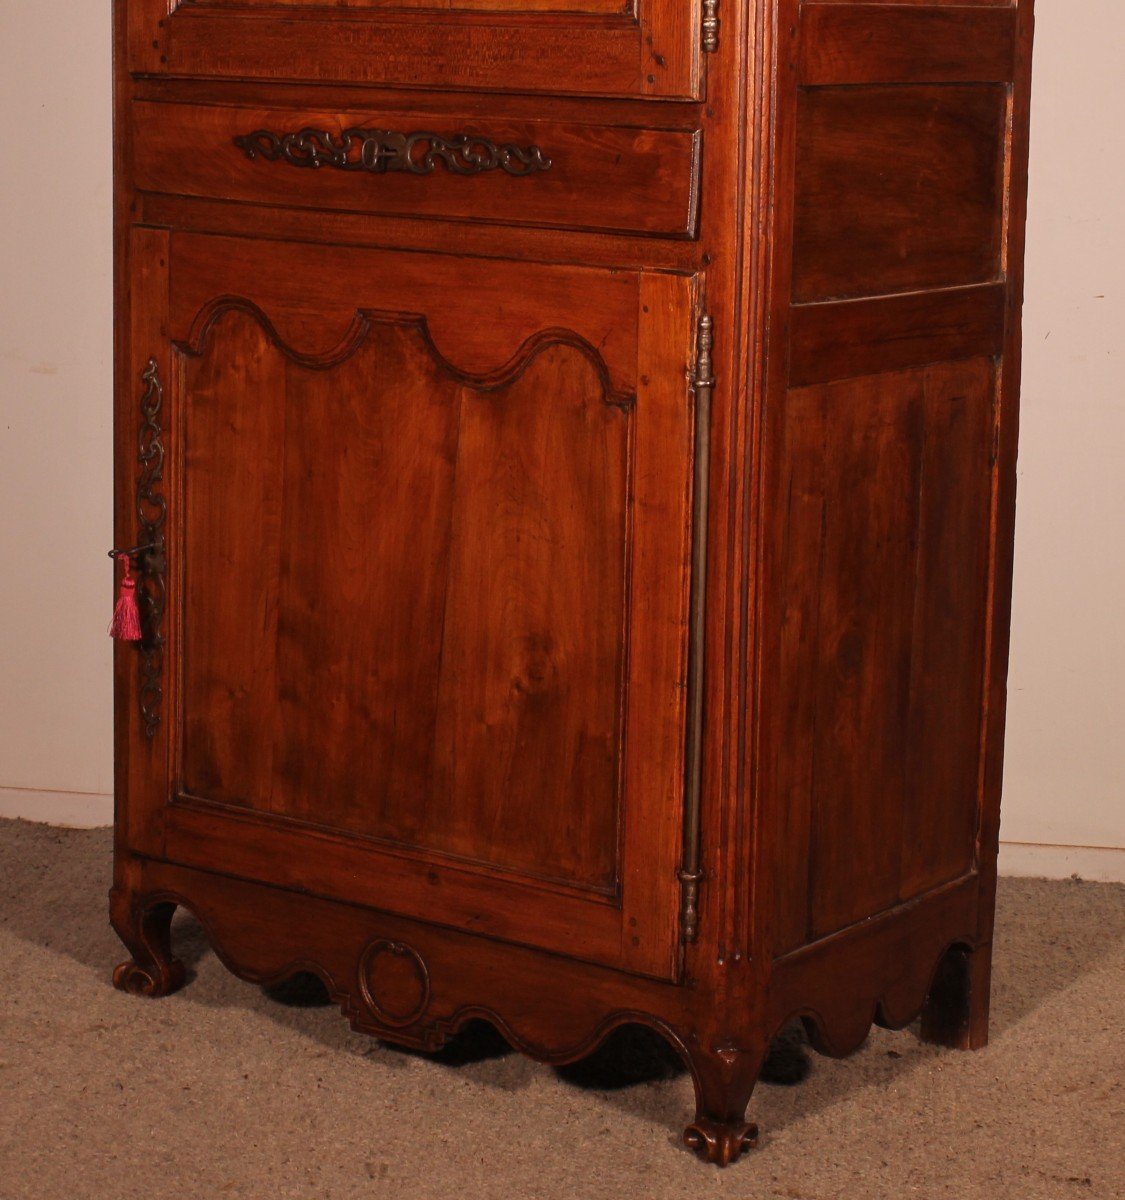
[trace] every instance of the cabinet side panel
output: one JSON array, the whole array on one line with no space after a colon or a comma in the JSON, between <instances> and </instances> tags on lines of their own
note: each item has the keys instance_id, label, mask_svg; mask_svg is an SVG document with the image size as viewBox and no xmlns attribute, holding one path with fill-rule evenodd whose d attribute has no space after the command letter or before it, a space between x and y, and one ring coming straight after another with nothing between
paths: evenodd
<instances>
[{"instance_id":1,"label":"cabinet side panel","mask_svg":"<svg viewBox=\"0 0 1125 1200\"><path fill-rule=\"evenodd\" d=\"M1014 79L1029 49L1030 4L854 4L847 0L785 0L779 53L787 69L779 105L774 329L766 413L763 456L768 519L763 560L761 748L765 843L772 846L770 936L776 957L933 891L981 868L978 837L995 797L981 792L982 734L990 638L1005 634L989 627L996 545L998 383L1019 317L1010 223L1013 193L1025 187Z\"/></svg>"},{"instance_id":2,"label":"cabinet side panel","mask_svg":"<svg viewBox=\"0 0 1125 1200\"><path fill-rule=\"evenodd\" d=\"M786 496L796 521L785 530L784 646L779 685L787 703L782 742L788 784L786 813L807 812L809 906L807 936L829 933L967 871L972 865L988 505L987 432L991 415L992 367L980 359L791 390L785 416Z\"/></svg>"},{"instance_id":3,"label":"cabinet side panel","mask_svg":"<svg viewBox=\"0 0 1125 1200\"><path fill-rule=\"evenodd\" d=\"M926 413L922 456L912 640L913 648L903 815L900 895L905 899L954 878L972 866L976 818L980 695L983 679L988 558L988 517L991 495L991 435L995 382L994 364L985 358L928 367L924 375Z\"/></svg>"},{"instance_id":4,"label":"cabinet side panel","mask_svg":"<svg viewBox=\"0 0 1125 1200\"><path fill-rule=\"evenodd\" d=\"M1001 208L1000 199L1005 90L1001 85L841 86L802 89L798 100L793 299L807 301L984 282L996 278L1000 268Z\"/></svg>"}]
</instances>

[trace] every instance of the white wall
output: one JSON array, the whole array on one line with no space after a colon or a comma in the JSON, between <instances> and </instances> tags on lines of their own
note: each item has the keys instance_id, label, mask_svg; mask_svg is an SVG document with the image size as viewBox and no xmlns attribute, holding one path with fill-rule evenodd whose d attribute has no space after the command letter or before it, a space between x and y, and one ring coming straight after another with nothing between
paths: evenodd
<instances>
[{"instance_id":1,"label":"white wall","mask_svg":"<svg viewBox=\"0 0 1125 1200\"><path fill-rule=\"evenodd\" d=\"M1023 412L1007 765L1003 819L1004 862L1011 870L1125 878L1125 851L1087 848L1125 847L1125 755L1120 724L1125 701L1125 466L1125 385L1119 343L1125 324L1125 235L1119 213L1125 189L1125 158L1117 147L1125 87L1119 60L1125 33L1125 7L1117 0L1040 0L1033 121ZM110 5L76 5L56 0L0 0L0 89L6 126L0 268L0 813L81 824L108 820L111 783L110 646L107 638L110 507Z\"/></svg>"},{"instance_id":2,"label":"white wall","mask_svg":"<svg viewBox=\"0 0 1125 1200\"><path fill-rule=\"evenodd\" d=\"M1120 53L1125 42L1125 8L1119 0L1039 0L1033 94L1021 433L1018 479L1016 562L1002 837L1007 841L1125 848L1125 397L1125 224L1122 220L1125 173L1119 114L1125 95Z\"/></svg>"},{"instance_id":3,"label":"white wall","mask_svg":"<svg viewBox=\"0 0 1125 1200\"><path fill-rule=\"evenodd\" d=\"M112 782L110 643L105 635L109 562L105 556L112 535L111 478L110 5L44 0L0 0L0 112L5 113L0 184L0 266L0 814L92 821L106 819Z\"/></svg>"}]
</instances>

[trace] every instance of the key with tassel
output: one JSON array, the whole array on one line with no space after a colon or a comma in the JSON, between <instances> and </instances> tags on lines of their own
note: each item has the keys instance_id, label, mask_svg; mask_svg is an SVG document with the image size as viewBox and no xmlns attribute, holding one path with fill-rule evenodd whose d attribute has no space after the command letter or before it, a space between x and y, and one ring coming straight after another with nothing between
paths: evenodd
<instances>
[{"instance_id":1,"label":"key with tassel","mask_svg":"<svg viewBox=\"0 0 1125 1200\"><path fill-rule=\"evenodd\" d=\"M109 555L117 562L124 563L124 573L120 584L118 596L108 631L110 636L115 639L132 642L142 641L143 634L137 597L137 581L133 571L133 557L139 549L125 551L113 550Z\"/></svg>"}]
</instances>

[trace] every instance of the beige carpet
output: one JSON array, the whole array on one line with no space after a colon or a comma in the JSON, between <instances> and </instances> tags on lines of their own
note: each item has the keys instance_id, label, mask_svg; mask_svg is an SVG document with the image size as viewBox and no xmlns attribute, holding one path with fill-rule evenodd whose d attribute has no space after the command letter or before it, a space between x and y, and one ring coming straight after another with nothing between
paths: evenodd
<instances>
[{"instance_id":1,"label":"beige carpet","mask_svg":"<svg viewBox=\"0 0 1125 1200\"><path fill-rule=\"evenodd\" d=\"M1125 1186L1125 886L1004 880L1000 894L992 1045L978 1055L924 1048L911 1033L873 1032L865 1048L845 1063L814 1058L811 1078L795 1088L759 1087L752 1108L764 1131L761 1148L724 1173L699 1163L677 1143L693 1099L686 1076L612 1092L582 1090L514 1053L454 1068L396 1052L351 1032L335 1008L287 1008L224 971L188 919L179 924L183 956L195 978L175 997L152 1002L115 993L108 979L121 950L105 920L111 844L108 831L66 831L19 822L0 822L0 1195L6 1200L143 1197L345 1200L352 1197L439 1198L780 1197L784 1200L1123 1197Z\"/></svg>"}]
</instances>

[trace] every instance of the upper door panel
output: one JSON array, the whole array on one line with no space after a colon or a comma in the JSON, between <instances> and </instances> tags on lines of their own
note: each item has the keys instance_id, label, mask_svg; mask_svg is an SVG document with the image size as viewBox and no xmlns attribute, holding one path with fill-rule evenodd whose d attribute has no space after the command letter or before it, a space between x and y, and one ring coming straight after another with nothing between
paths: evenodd
<instances>
[{"instance_id":1,"label":"upper door panel","mask_svg":"<svg viewBox=\"0 0 1125 1200\"><path fill-rule=\"evenodd\" d=\"M470 89L591 95L696 98L699 90L699 12L691 0L437 0L424 5L414 0L302 0L200 0L169 4L167 0L128 0L128 69L135 74L352 83L450 90Z\"/></svg>"}]
</instances>

